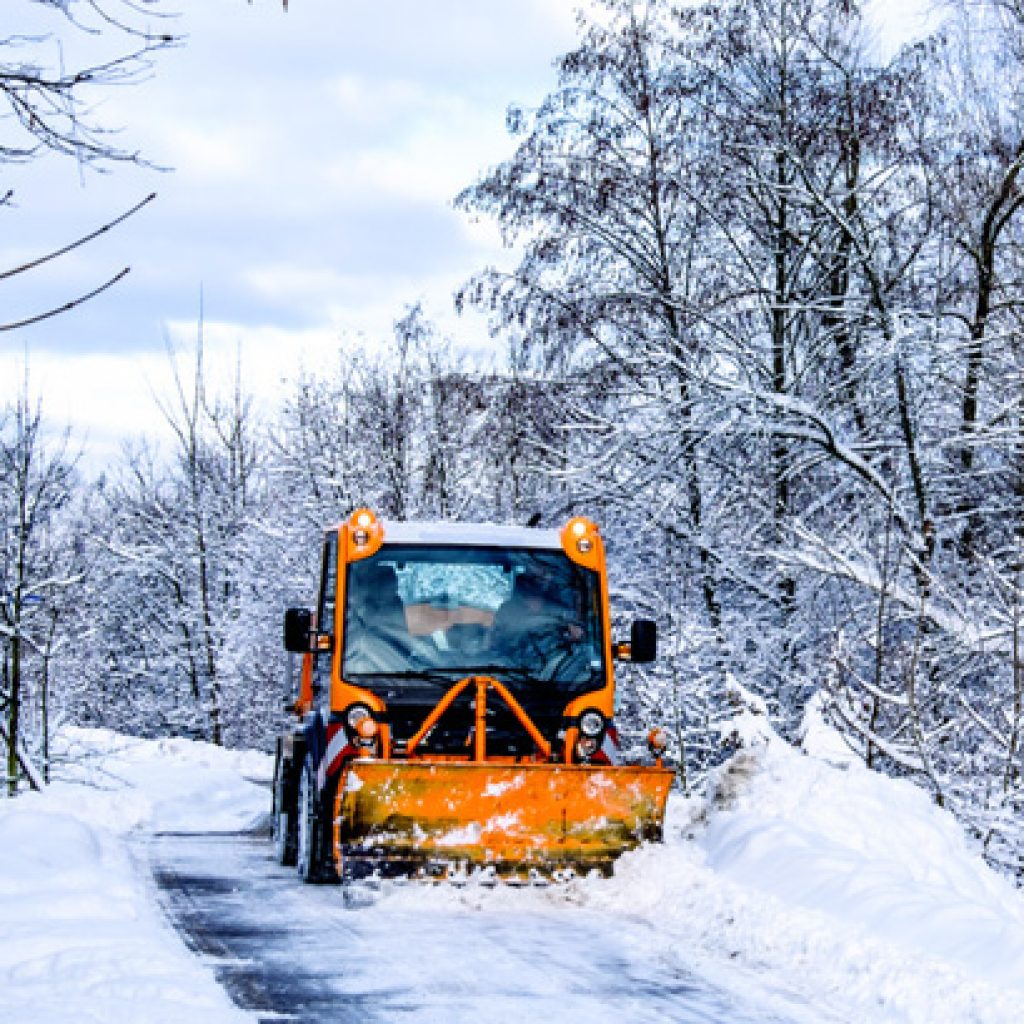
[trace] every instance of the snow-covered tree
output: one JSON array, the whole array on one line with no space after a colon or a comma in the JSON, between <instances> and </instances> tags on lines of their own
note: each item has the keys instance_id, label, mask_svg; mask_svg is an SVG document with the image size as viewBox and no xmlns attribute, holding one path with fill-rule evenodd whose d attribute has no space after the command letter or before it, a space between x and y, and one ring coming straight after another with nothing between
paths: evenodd
<instances>
[{"instance_id":1,"label":"snow-covered tree","mask_svg":"<svg viewBox=\"0 0 1024 1024\"><path fill-rule=\"evenodd\" d=\"M1 699L3 704L7 789L13 796L23 769L34 775L28 751L42 746L45 757L52 657L69 610L69 590L77 580L73 566L76 542L60 519L70 503L76 485L74 465L67 435L49 436L40 405L29 400L27 385L15 402L0 413L0 641L3 655ZM26 719L37 728L25 730Z\"/></svg>"}]
</instances>

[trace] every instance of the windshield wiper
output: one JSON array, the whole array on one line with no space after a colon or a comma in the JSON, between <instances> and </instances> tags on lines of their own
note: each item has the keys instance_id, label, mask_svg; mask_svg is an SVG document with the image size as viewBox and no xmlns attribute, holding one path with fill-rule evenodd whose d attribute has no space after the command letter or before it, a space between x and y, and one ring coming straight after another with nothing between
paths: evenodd
<instances>
[{"instance_id":1,"label":"windshield wiper","mask_svg":"<svg viewBox=\"0 0 1024 1024\"><path fill-rule=\"evenodd\" d=\"M355 682L363 680L406 681L420 681L452 686L458 681L469 676L492 675L500 680L509 679L516 682L533 683L541 682L535 673L521 667L496 664L488 664L463 667L426 668L419 670L411 669L407 670L358 673L350 673L345 677Z\"/></svg>"},{"instance_id":2,"label":"windshield wiper","mask_svg":"<svg viewBox=\"0 0 1024 1024\"><path fill-rule=\"evenodd\" d=\"M462 676L457 673L446 669L442 670L429 668L418 670L409 670L351 673L346 674L345 678L353 681L368 680L399 681L419 681L439 684L448 687L454 684Z\"/></svg>"},{"instance_id":3,"label":"windshield wiper","mask_svg":"<svg viewBox=\"0 0 1024 1024\"><path fill-rule=\"evenodd\" d=\"M475 665L471 667L455 669L461 679L468 676L490 675L499 679L508 678L518 682L527 682L532 683L540 681L535 673L521 667L494 663L494 664Z\"/></svg>"}]
</instances>

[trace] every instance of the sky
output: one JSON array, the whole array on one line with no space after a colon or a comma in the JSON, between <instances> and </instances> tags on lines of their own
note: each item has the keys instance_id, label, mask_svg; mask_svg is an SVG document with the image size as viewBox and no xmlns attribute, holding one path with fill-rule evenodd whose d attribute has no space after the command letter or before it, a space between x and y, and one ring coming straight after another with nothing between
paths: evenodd
<instances>
[{"instance_id":1,"label":"sky","mask_svg":"<svg viewBox=\"0 0 1024 1024\"><path fill-rule=\"evenodd\" d=\"M270 406L280 397L280 384L304 368L331 367L352 348L380 346L408 305L417 302L462 348L487 351L492 345L481 316L453 314L452 291L487 264L514 265L493 224L471 220L452 206L454 195L513 152L504 117L509 104L535 105L555 85L554 59L574 44L576 0L292 0L287 15L275 0L165 0L181 14L174 24L185 44L160 56L147 82L104 92L94 119L121 130L115 140L168 171L119 167L100 175L67 159L49 158L3 170L3 188L14 188L16 208L0 213L0 269L40 255L97 228L155 190L158 199L113 232L41 269L0 282L0 323L31 316L91 290L127 265L131 275L104 295L48 322L0 334L0 404L17 394L26 376L51 425L71 425L89 460L101 464L115 455L124 437L164 432L155 398L170 387L169 343L184 354L195 338L202 303L208 372L213 382L225 388L239 359L247 387ZM14 7L26 21L10 31L56 34L43 51L73 61L84 37L69 34L61 18L23 0ZM888 39L913 31L920 0L876 1Z\"/></svg>"},{"instance_id":2,"label":"sky","mask_svg":"<svg viewBox=\"0 0 1024 1024\"><path fill-rule=\"evenodd\" d=\"M0 402L18 391L27 357L31 393L42 396L48 420L71 423L93 453L113 452L121 435L160 429L152 392L166 391L169 369L166 340L182 347L194 340L202 293L207 354L213 378L228 379L239 352L248 386L263 395L302 366L333 365L340 346L379 345L408 305L421 300L428 314L470 349L490 345L482 319L453 316L452 290L485 265L510 259L493 225L472 223L451 204L455 195L512 151L504 116L509 103L537 103L554 83L553 58L573 44L574 25L570 0L292 0L286 15L277 0L178 0L178 28L187 44L161 56L148 82L105 95L96 119L124 129L117 141L174 170L163 172L121 167L101 176L68 160L47 159L3 173L18 205L0 218L0 268L48 251L102 224L154 190L158 200L108 235L37 271L0 283L0 322L17 321L91 289L128 264L132 274L104 295L46 323L0 334ZM49 26L37 18L25 31Z\"/></svg>"}]
</instances>

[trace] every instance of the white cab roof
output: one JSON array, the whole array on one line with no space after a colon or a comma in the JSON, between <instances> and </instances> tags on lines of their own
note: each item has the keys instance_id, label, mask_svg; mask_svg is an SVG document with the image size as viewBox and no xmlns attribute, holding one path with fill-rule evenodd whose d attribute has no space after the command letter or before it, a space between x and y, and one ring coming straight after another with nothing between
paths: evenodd
<instances>
[{"instance_id":1,"label":"white cab roof","mask_svg":"<svg viewBox=\"0 0 1024 1024\"><path fill-rule=\"evenodd\" d=\"M422 522L397 522L383 521L384 543L419 544L510 548L561 549L560 531L551 529L542 529L482 523Z\"/></svg>"}]
</instances>

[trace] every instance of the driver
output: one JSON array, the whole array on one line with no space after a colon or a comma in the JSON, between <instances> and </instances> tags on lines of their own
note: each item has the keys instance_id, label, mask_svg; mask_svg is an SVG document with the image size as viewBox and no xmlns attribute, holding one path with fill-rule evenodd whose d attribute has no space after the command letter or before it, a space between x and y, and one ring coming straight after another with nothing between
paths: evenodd
<instances>
[{"instance_id":1,"label":"driver","mask_svg":"<svg viewBox=\"0 0 1024 1024\"><path fill-rule=\"evenodd\" d=\"M510 661L544 675L545 667L564 658L583 638L584 632L572 611L564 602L563 594L549 581L525 572L517 577L512 595L497 611L491 633L491 647Z\"/></svg>"},{"instance_id":2,"label":"driver","mask_svg":"<svg viewBox=\"0 0 1024 1024\"><path fill-rule=\"evenodd\" d=\"M393 567L386 564L367 563L354 574L352 590L348 598L349 610L346 640L346 670L353 673L403 670L406 666L410 641L403 604L398 592L397 576Z\"/></svg>"}]
</instances>

